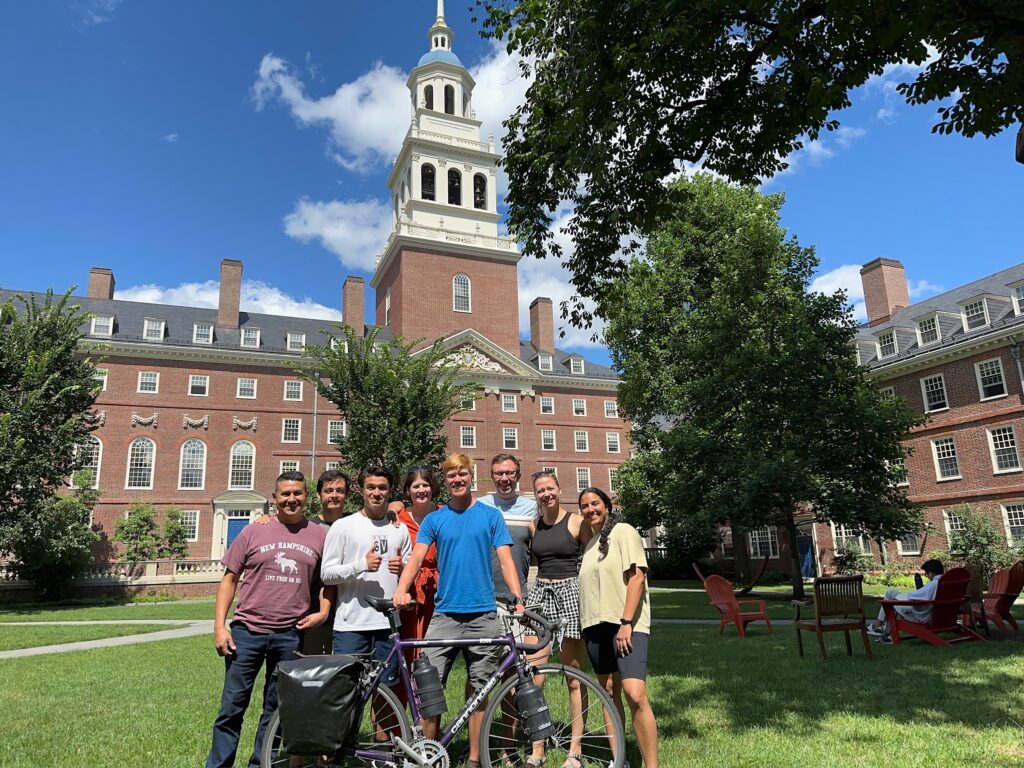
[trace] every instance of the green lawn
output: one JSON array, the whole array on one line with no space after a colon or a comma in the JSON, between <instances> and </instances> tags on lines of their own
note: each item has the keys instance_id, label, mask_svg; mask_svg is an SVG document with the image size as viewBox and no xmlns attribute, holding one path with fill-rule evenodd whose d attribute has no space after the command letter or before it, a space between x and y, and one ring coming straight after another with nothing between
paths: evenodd
<instances>
[{"instance_id":1,"label":"green lawn","mask_svg":"<svg viewBox=\"0 0 1024 768\"><path fill-rule=\"evenodd\" d=\"M710 603L705 592L674 590L670 591L654 588L651 592L651 605L653 618L662 619L719 619L719 613ZM764 599L769 615L774 619L793 619L794 612L788 594L775 596L749 596L741 599Z\"/></svg>"},{"instance_id":2,"label":"green lawn","mask_svg":"<svg viewBox=\"0 0 1024 768\"><path fill-rule=\"evenodd\" d=\"M830 658L798 657L791 627L779 627L773 636L757 629L743 641L730 634L720 639L715 626L654 625L649 687L659 724L663 766L670 768L762 768L847 767L932 768L937 765L969 765L1004 768L1024 764L1024 743L1019 722L1024 708L1024 648L1020 642L971 643L944 650L908 643L899 648L874 644L875 660L866 660L862 646L847 658L840 635L829 638ZM177 767L202 765L219 699L223 665L206 636L125 647L0 661L0 709L7 714L0 738L0 765L9 768L46 765L86 768L120 764ZM256 717L250 712L238 765L244 765ZM462 685L461 675L448 686L454 712ZM125 618L141 616L149 606L138 606ZM68 612L65 618L87 618Z\"/></svg>"},{"instance_id":3,"label":"green lawn","mask_svg":"<svg viewBox=\"0 0 1024 768\"><path fill-rule=\"evenodd\" d=\"M213 619L214 602L211 598L207 600L183 602L158 602L134 604L116 604L89 606L74 605L54 607L50 605L12 606L0 608L0 623L16 621L66 621L137 619L171 619L196 620Z\"/></svg>"},{"instance_id":4,"label":"green lawn","mask_svg":"<svg viewBox=\"0 0 1024 768\"><path fill-rule=\"evenodd\" d=\"M65 625L60 626L45 625L37 627L25 626L6 626L0 634L0 651L4 651L35 647L139 634L174 629L185 625L85 625L81 626Z\"/></svg>"}]
</instances>

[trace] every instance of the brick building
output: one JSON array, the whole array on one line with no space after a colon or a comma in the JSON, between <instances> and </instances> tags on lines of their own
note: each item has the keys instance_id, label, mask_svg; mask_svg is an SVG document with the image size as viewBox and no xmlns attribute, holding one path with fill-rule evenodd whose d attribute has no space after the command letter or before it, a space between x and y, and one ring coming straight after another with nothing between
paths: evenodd
<instances>
[{"instance_id":1,"label":"brick building","mask_svg":"<svg viewBox=\"0 0 1024 768\"><path fill-rule=\"evenodd\" d=\"M868 321L856 332L857 359L869 369L868 377L894 396L905 397L915 410L928 416L928 423L911 431L903 441L908 451L904 464L904 482L910 499L923 505L925 528L898 541L884 542L884 554L877 543L839 526L815 525L814 536L820 563L828 568L836 548L849 538L871 551L876 561L904 560L920 564L933 549L949 549L949 534L962 523L954 511L965 504L985 512L1011 545L1024 544L1024 479L1021 450L1024 421L1022 353L1024 349L1024 263L915 304L910 304L903 264L882 257L865 265L861 271Z\"/></svg>"},{"instance_id":2,"label":"brick building","mask_svg":"<svg viewBox=\"0 0 1024 768\"><path fill-rule=\"evenodd\" d=\"M567 507L575 504L576 489L593 484L614 490L616 466L628 455L627 426L618 413L616 376L610 369L556 348L552 301L540 296L531 303L529 340L520 340L516 242L499 234L495 180L498 155L492 138L484 144L472 107L473 80L451 49L452 33L440 15L429 31L430 48L410 74L411 124L388 182L394 205L394 226L371 280L379 339L424 338L424 346L439 338L461 361L465 380L479 383L481 396L447 424L449 447L467 452L479 469L478 491L492 491L488 461L497 452L508 451L522 458L525 477L543 467L555 468L564 486ZM308 344L329 343L332 322L240 311L242 263L228 258L221 263L219 308L209 309L132 302L114 299L115 276L109 268L91 269L87 295L74 299L93 317L85 326L87 351L105 358L96 373L103 383L95 408L96 429L90 459L100 494L93 525L108 537L132 500L150 501L160 510L173 506L184 511L192 558L217 559L245 524L267 510L275 476L290 467L314 476L339 459L333 440L346 427L344 417L290 368ZM342 286L343 321L364 335L365 283L361 277L348 276ZM0 302L15 292L0 290Z\"/></svg>"}]
</instances>

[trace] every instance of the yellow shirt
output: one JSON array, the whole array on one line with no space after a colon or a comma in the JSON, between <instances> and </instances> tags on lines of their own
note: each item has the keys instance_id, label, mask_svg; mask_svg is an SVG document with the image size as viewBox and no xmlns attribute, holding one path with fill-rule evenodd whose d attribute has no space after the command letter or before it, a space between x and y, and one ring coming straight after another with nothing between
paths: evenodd
<instances>
[{"instance_id":1,"label":"yellow shirt","mask_svg":"<svg viewBox=\"0 0 1024 768\"><path fill-rule=\"evenodd\" d=\"M626 573L634 565L646 571L647 561L642 539L635 529L625 523L620 522L612 530L609 537L607 555L601 556L599 550L599 535L595 534L584 551L579 574L581 625L584 628L606 622L619 625L623 615L626 597ZM650 634L650 600L645 580L637 613L632 617L634 631Z\"/></svg>"}]
</instances>

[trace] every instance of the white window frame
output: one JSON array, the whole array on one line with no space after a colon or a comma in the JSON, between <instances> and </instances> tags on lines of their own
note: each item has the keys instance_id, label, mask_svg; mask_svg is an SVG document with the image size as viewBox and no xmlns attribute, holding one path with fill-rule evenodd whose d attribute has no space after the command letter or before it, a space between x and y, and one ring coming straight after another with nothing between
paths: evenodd
<instances>
[{"instance_id":1,"label":"white window frame","mask_svg":"<svg viewBox=\"0 0 1024 768\"><path fill-rule=\"evenodd\" d=\"M617 454L621 452L621 436L619 432L606 432L606 448L608 453Z\"/></svg>"},{"instance_id":2,"label":"white window frame","mask_svg":"<svg viewBox=\"0 0 1024 768\"><path fill-rule=\"evenodd\" d=\"M137 436L129 442L126 461L125 490L152 490L156 466L157 450L156 442L147 436ZM132 452L132 447L137 441L148 441L152 446L151 461L149 467L149 481L147 485L130 485L130 479Z\"/></svg>"},{"instance_id":3,"label":"white window frame","mask_svg":"<svg viewBox=\"0 0 1024 768\"><path fill-rule=\"evenodd\" d=\"M585 375L585 361L579 357L572 357L570 360L570 373L573 375Z\"/></svg>"},{"instance_id":4,"label":"white window frame","mask_svg":"<svg viewBox=\"0 0 1024 768\"><path fill-rule=\"evenodd\" d=\"M306 334L297 332L287 332L286 337L286 350L289 352L302 352L305 350L306 342Z\"/></svg>"},{"instance_id":5,"label":"white window frame","mask_svg":"<svg viewBox=\"0 0 1024 768\"><path fill-rule=\"evenodd\" d=\"M385 297L384 314L384 325L386 326L390 325L391 304L391 292L389 287L386 291Z\"/></svg>"},{"instance_id":6,"label":"white window frame","mask_svg":"<svg viewBox=\"0 0 1024 768\"><path fill-rule=\"evenodd\" d=\"M477 464L472 462L471 467L472 478L470 490L475 493L478 489L478 479Z\"/></svg>"},{"instance_id":7,"label":"white window frame","mask_svg":"<svg viewBox=\"0 0 1024 768\"><path fill-rule=\"evenodd\" d=\"M148 317L144 319L143 339L146 341L163 341L166 329L166 321L161 319ZM150 323L158 324L159 328L158 337L151 337L150 332Z\"/></svg>"},{"instance_id":8,"label":"white window frame","mask_svg":"<svg viewBox=\"0 0 1024 768\"><path fill-rule=\"evenodd\" d=\"M906 457L904 456L899 459L898 465L903 468L902 469L904 479L902 481L895 483L895 487L909 487L909 476L906 465Z\"/></svg>"},{"instance_id":9,"label":"white window frame","mask_svg":"<svg viewBox=\"0 0 1024 768\"><path fill-rule=\"evenodd\" d=\"M942 340L941 327L937 313L921 319L916 322L917 337L919 346L926 346L935 344ZM935 338L927 341L924 338L925 331L922 326L927 323L931 323L934 327Z\"/></svg>"},{"instance_id":10,"label":"white window frame","mask_svg":"<svg viewBox=\"0 0 1024 768\"><path fill-rule=\"evenodd\" d=\"M538 356L538 369L543 372L549 372L553 371L553 358L551 354L545 353L540 353Z\"/></svg>"},{"instance_id":11,"label":"white window frame","mask_svg":"<svg viewBox=\"0 0 1024 768\"><path fill-rule=\"evenodd\" d=\"M472 282L468 275L464 273L459 273L452 277L452 311L462 313L472 313ZM465 296L461 296L457 284L459 278L463 278L465 282ZM459 306L459 300L465 298L465 308Z\"/></svg>"},{"instance_id":12,"label":"white window frame","mask_svg":"<svg viewBox=\"0 0 1024 768\"><path fill-rule=\"evenodd\" d=\"M543 429L541 432L541 447L542 451L557 451L557 437L555 429ZM547 447L545 443L548 436L550 436L551 440L550 447Z\"/></svg>"},{"instance_id":13,"label":"white window frame","mask_svg":"<svg viewBox=\"0 0 1024 768\"><path fill-rule=\"evenodd\" d=\"M977 362L974 367L979 396L979 401L983 402L1007 397L1008 393L1005 372L1001 358L997 357ZM1002 393L986 396L984 393L981 366L992 363L997 363L1003 390Z\"/></svg>"},{"instance_id":14,"label":"white window frame","mask_svg":"<svg viewBox=\"0 0 1024 768\"><path fill-rule=\"evenodd\" d=\"M286 460L281 460L279 464L279 474L282 474L287 471L299 471L300 461L296 459L288 459Z\"/></svg>"},{"instance_id":15,"label":"white window frame","mask_svg":"<svg viewBox=\"0 0 1024 768\"><path fill-rule=\"evenodd\" d=\"M502 427L502 442L504 450L519 450L518 432L518 428L512 427Z\"/></svg>"},{"instance_id":16,"label":"white window frame","mask_svg":"<svg viewBox=\"0 0 1024 768\"><path fill-rule=\"evenodd\" d=\"M1019 541L1014 540L1012 534L1009 516L1011 512L1021 514L1021 526L1012 526L1024 528L1024 502L1001 503L1000 506L1006 537L1007 545L1011 547L1024 545L1024 533Z\"/></svg>"},{"instance_id":17,"label":"white window frame","mask_svg":"<svg viewBox=\"0 0 1024 768\"><path fill-rule=\"evenodd\" d=\"M87 436L86 440L91 440L96 450L96 464L93 477L93 482L89 487L94 490L99 488L100 473L102 466L103 443L94 433ZM70 477L67 484L71 488L77 488ZM79 469L92 469L92 466L84 466ZM75 451L77 456L81 446Z\"/></svg>"},{"instance_id":18,"label":"white window frame","mask_svg":"<svg viewBox=\"0 0 1024 768\"><path fill-rule=\"evenodd\" d=\"M885 387L879 387L878 391L882 394L887 396L894 397L895 395L895 390L893 386L887 386Z\"/></svg>"},{"instance_id":19,"label":"white window frame","mask_svg":"<svg viewBox=\"0 0 1024 768\"><path fill-rule=\"evenodd\" d=\"M843 524L837 524L831 521L830 522L832 537L833 553L839 550L838 542L841 540L845 541L855 539L855 542L862 552L871 553L871 543L870 538L866 534L857 532ZM844 532L844 536L840 537L838 532L841 528Z\"/></svg>"},{"instance_id":20,"label":"white window frame","mask_svg":"<svg viewBox=\"0 0 1024 768\"><path fill-rule=\"evenodd\" d=\"M606 418L619 418L618 404L618 400L604 400L604 414Z\"/></svg>"},{"instance_id":21,"label":"white window frame","mask_svg":"<svg viewBox=\"0 0 1024 768\"><path fill-rule=\"evenodd\" d=\"M922 537L919 533L914 534L918 542L917 548L914 550L909 550L904 548L902 539L896 539L895 541L898 555L903 556L916 556L921 554Z\"/></svg>"},{"instance_id":22,"label":"white window frame","mask_svg":"<svg viewBox=\"0 0 1024 768\"><path fill-rule=\"evenodd\" d=\"M477 446L476 426L468 425L460 425L460 447L463 448L475 449Z\"/></svg>"},{"instance_id":23,"label":"white window frame","mask_svg":"<svg viewBox=\"0 0 1024 768\"><path fill-rule=\"evenodd\" d=\"M107 388L109 373L109 369L103 368L93 368L93 380L100 382L100 392L106 392Z\"/></svg>"},{"instance_id":24,"label":"white window frame","mask_svg":"<svg viewBox=\"0 0 1024 768\"><path fill-rule=\"evenodd\" d=\"M115 320L114 315L102 314L104 315L96 315L91 318L90 331L90 335L94 336L109 337L113 335L114 324ZM97 326L97 321L102 321L104 320L109 321L108 330L106 331L99 330Z\"/></svg>"},{"instance_id":25,"label":"white window frame","mask_svg":"<svg viewBox=\"0 0 1024 768\"><path fill-rule=\"evenodd\" d=\"M576 467L577 493L588 487L592 487L591 478L591 472L590 467Z\"/></svg>"},{"instance_id":26,"label":"white window frame","mask_svg":"<svg viewBox=\"0 0 1024 768\"><path fill-rule=\"evenodd\" d=\"M1017 473L1022 471L1021 459L1019 445L1017 438L1015 425L1010 423L996 425L986 428L986 432L993 472L996 475ZM1002 469L998 467L996 452L997 449L995 437L993 433L997 430L1001 432L1005 430L1009 430L1010 439L1012 443L1013 452L1016 462L1016 466ZM1000 446L1004 449L1010 446Z\"/></svg>"},{"instance_id":27,"label":"white window frame","mask_svg":"<svg viewBox=\"0 0 1024 768\"><path fill-rule=\"evenodd\" d=\"M944 482L962 479L962 470L959 463L959 458L954 437L949 435L933 439L930 442L935 472L936 482ZM952 447L952 457L956 462L957 474L944 477L941 474L939 460L940 460L938 442L944 443L948 442ZM951 458L947 456L941 458Z\"/></svg>"},{"instance_id":28,"label":"white window frame","mask_svg":"<svg viewBox=\"0 0 1024 768\"><path fill-rule=\"evenodd\" d=\"M476 398L472 395L463 395L461 399L460 408L463 411L476 411Z\"/></svg>"},{"instance_id":29,"label":"white window frame","mask_svg":"<svg viewBox=\"0 0 1024 768\"><path fill-rule=\"evenodd\" d=\"M984 296L967 302L960 305L964 333L979 329L989 325L990 323L989 311L987 305L987 300ZM969 327L969 319L967 311L968 307L972 307L978 304L981 304L984 322L973 327Z\"/></svg>"},{"instance_id":30,"label":"white window frame","mask_svg":"<svg viewBox=\"0 0 1024 768\"><path fill-rule=\"evenodd\" d=\"M515 394L502 393L501 396L502 408L502 412L513 413L517 412L517 398Z\"/></svg>"},{"instance_id":31,"label":"white window frame","mask_svg":"<svg viewBox=\"0 0 1024 768\"><path fill-rule=\"evenodd\" d=\"M898 342L894 328L880 333L876 337L876 350L877 358L880 360L895 356L899 353ZM892 351L883 355L883 348L890 345L884 341L887 337L891 337L891 343Z\"/></svg>"},{"instance_id":32,"label":"white window frame","mask_svg":"<svg viewBox=\"0 0 1024 768\"><path fill-rule=\"evenodd\" d=\"M205 323L193 323L193 344L211 345L213 343L214 331L214 323L203 322ZM209 328L209 339L201 339L199 336L199 331L200 327Z\"/></svg>"},{"instance_id":33,"label":"white window frame","mask_svg":"<svg viewBox=\"0 0 1024 768\"><path fill-rule=\"evenodd\" d=\"M302 439L302 419L298 417L282 417L281 438L281 442L291 444L301 443ZM289 422L297 422L297 437L294 439L287 439L286 434L288 430Z\"/></svg>"},{"instance_id":34,"label":"white window frame","mask_svg":"<svg viewBox=\"0 0 1024 768\"><path fill-rule=\"evenodd\" d=\"M949 401L948 390L946 387L943 373L937 373L919 379L923 401L923 408L925 413L930 413L941 412L949 409ZM930 381L938 378L941 383L944 403L941 407L930 408L926 382Z\"/></svg>"},{"instance_id":35,"label":"white window frame","mask_svg":"<svg viewBox=\"0 0 1024 768\"><path fill-rule=\"evenodd\" d=\"M243 439L233 443L229 449L228 484L228 490L252 490L254 486L257 453L255 444L252 441ZM233 483L235 451L235 449L244 444L247 445L252 449L251 454L251 463L248 469L249 475L249 481L247 485L237 485Z\"/></svg>"},{"instance_id":36,"label":"white window frame","mask_svg":"<svg viewBox=\"0 0 1024 768\"><path fill-rule=\"evenodd\" d=\"M204 441L198 438L190 438L183 442L179 449L178 483L176 488L180 491L200 491L205 489L205 479L209 450ZM197 486L186 486L182 484L184 465L184 447L194 440L203 446L203 450L202 463L200 469L200 484Z\"/></svg>"},{"instance_id":37,"label":"white window frame","mask_svg":"<svg viewBox=\"0 0 1024 768\"><path fill-rule=\"evenodd\" d=\"M189 374L187 395L194 397L208 397L210 389L210 376L206 374ZM192 391L194 386L200 379L204 380L203 385L205 391L201 393L196 393Z\"/></svg>"},{"instance_id":38,"label":"white window frame","mask_svg":"<svg viewBox=\"0 0 1024 768\"><path fill-rule=\"evenodd\" d=\"M779 559L779 553L778 530L773 526L765 526L748 531L747 535L748 550L751 558L761 558L765 557L762 547L763 542L767 544L768 551L767 555L769 559Z\"/></svg>"},{"instance_id":39,"label":"white window frame","mask_svg":"<svg viewBox=\"0 0 1024 768\"><path fill-rule=\"evenodd\" d=\"M544 473L551 474L557 478L557 467L549 466L543 466L540 470Z\"/></svg>"},{"instance_id":40,"label":"white window frame","mask_svg":"<svg viewBox=\"0 0 1024 768\"><path fill-rule=\"evenodd\" d=\"M540 396L540 415L554 415L555 411L555 401L553 396ZM549 410L545 410L545 406L549 406Z\"/></svg>"},{"instance_id":41,"label":"white window frame","mask_svg":"<svg viewBox=\"0 0 1024 768\"><path fill-rule=\"evenodd\" d=\"M258 379L255 377L238 377L236 381L236 399L256 399L258 390ZM252 381L252 395L243 395L241 389L242 381Z\"/></svg>"},{"instance_id":42,"label":"white window frame","mask_svg":"<svg viewBox=\"0 0 1024 768\"><path fill-rule=\"evenodd\" d=\"M950 517L955 516L962 526L963 522L960 516L943 508L942 513L944 526L946 533L947 541L949 548L950 554L957 554L958 552L953 550L953 546L951 537L953 530L951 526ZM957 530L962 530L958 528Z\"/></svg>"},{"instance_id":43,"label":"white window frame","mask_svg":"<svg viewBox=\"0 0 1024 768\"><path fill-rule=\"evenodd\" d=\"M241 348L250 349L258 349L261 345L261 329L248 327L244 327L240 329L239 342ZM255 337L254 343L246 343L247 334L251 334L254 333Z\"/></svg>"},{"instance_id":44,"label":"white window frame","mask_svg":"<svg viewBox=\"0 0 1024 768\"><path fill-rule=\"evenodd\" d=\"M186 541L191 542L197 542L199 539L199 524L201 511L197 509L190 509L186 510L180 510L180 520L182 525L186 530ZM186 516L191 517L191 523L186 523ZM191 534L188 533L190 526L192 530Z\"/></svg>"},{"instance_id":45,"label":"white window frame","mask_svg":"<svg viewBox=\"0 0 1024 768\"><path fill-rule=\"evenodd\" d=\"M331 460L326 462L325 463L324 470L335 470L340 469L341 463L339 460Z\"/></svg>"},{"instance_id":46,"label":"white window frame","mask_svg":"<svg viewBox=\"0 0 1024 768\"><path fill-rule=\"evenodd\" d=\"M589 432L585 430L574 430L573 443L575 452L589 452ZM580 447L582 441L583 448Z\"/></svg>"},{"instance_id":47,"label":"white window frame","mask_svg":"<svg viewBox=\"0 0 1024 768\"><path fill-rule=\"evenodd\" d=\"M137 382L137 393L142 394L159 394L160 375L160 371L139 371ZM142 389L143 376L148 374L155 376L154 383L154 390Z\"/></svg>"},{"instance_id":48,"label":"white window frame","mask_svg":"<svg viewBox=\"0 0 1024 768\"><path fill-rule=\"evenodd\" d=\"M329 444L336 444L338 437L343 438L347 436L347 423L345 419L329 419L327 425L327 439Z\"/></svg>"},{"instance_id":49,"label":"white window frame","mask_svg":"<svg viewBox=\"0 0 1024 768\"><path fill-rule=\"evenodd\" d=\"M616 494L618 491L618 481L617 477L618 473L618 467L613 467L608 469L608 489L611 494Z\"/></svg>"},{"instance_id":50,"label":"white window frame","mask_svg":"<svg viewBox=\"0 0 1024 768\"><path fill-rule=\"evenodd\" d=\"M572 412L574 417L587 417L587 401L583 398L572 398ZM581 406L581 409L577 408Z\"/></svg>"},{"instance_id":51,"label":"white window frame","mask_svg":"<svg viewBox=\"0 0 1024 768\"><path fill-rule=\"evenodd\" d=\"M301 380L285 380L283 386L283 400L289 402L302 402L304 398L304 382ZM298 384L298 397L289 397L289 385L295 385Z\"/></svg>"},{"instance_id":52,"label":"white window frame","mask_svg":"<svg viewBox=\"0 0 1024 768\"><path fill-rule=\"evenodd\" d=\"M1018 281L1008 285L1011 291L1011 296L1015 309L1015 315L1019 315L1024 314L1024 281Z\"/></svg>"}]
</instances>

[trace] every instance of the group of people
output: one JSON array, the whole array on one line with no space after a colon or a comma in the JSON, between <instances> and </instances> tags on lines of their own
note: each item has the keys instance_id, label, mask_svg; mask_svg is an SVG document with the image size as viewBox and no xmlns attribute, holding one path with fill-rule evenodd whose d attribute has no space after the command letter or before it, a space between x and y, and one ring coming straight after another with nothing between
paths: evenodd
<instances>
[{"instance_id":1,"label":"group of people","mask_svg":"<svg viewBox=\"0 0 1024 768\"><path fill-rule=\"evenodd\" d=\"M534 661L542 664L554 648L562 663L582 669L586 656L623 717L622 694L629 704L637 745L646 767L658 768L657 730L645 687L651 616L643 542L636 530L620 522L607 494L599 488L585 488L578 497L579 513L562 508L559 479L547 470L532 474L534 499L520 494L521 462L510 454L498 454L490 463L495 492L475 499L471 459L457 452L447 456L439 472L428 466L410 466L401 486L402 503L389 504L396 479L385 467L365 467L356 479L363 502L360 511L344 517L350 479L338 470L326 470L316 482L322 512L310 521L305 518L306 485L300 472L281 473L272 496L277 513L245 528L222 558L226 569L215 603L215 646L227 665L220 710L215 722L207 768L234 764L244 715L259 671L265 666L264 706L249 767L257 768L264 733L278 701L273 669L300 649L307 653L366 653L383 660L390 656L393 644L387 618L368 604L366 597L390 598L400 610L403 637L448 640L499 637L501 612L530 608L560 622L553 644ZM466 697L483 687L499 666L502 646L484 645L465 648L431 647L421 651L440 672L444 684L458 655L467 663ZM484 701L470 718L467 768L478 768ZM573 742L563 768L582 768L582 731L574 721ZM577 715L582 705L578 684L569 683L570 705ZM437 737L439 716L423 720L424 736ZM544 766L543 744L538 742L526 765ZM395 655L384 682L395 686L400 676ZM536 581L527 593L527 576L532 561L539 566ZM229 628L226 615L238 591L238 603ZM439 506L442 481L450 499Z\"/></svg>"}]
</instances>

